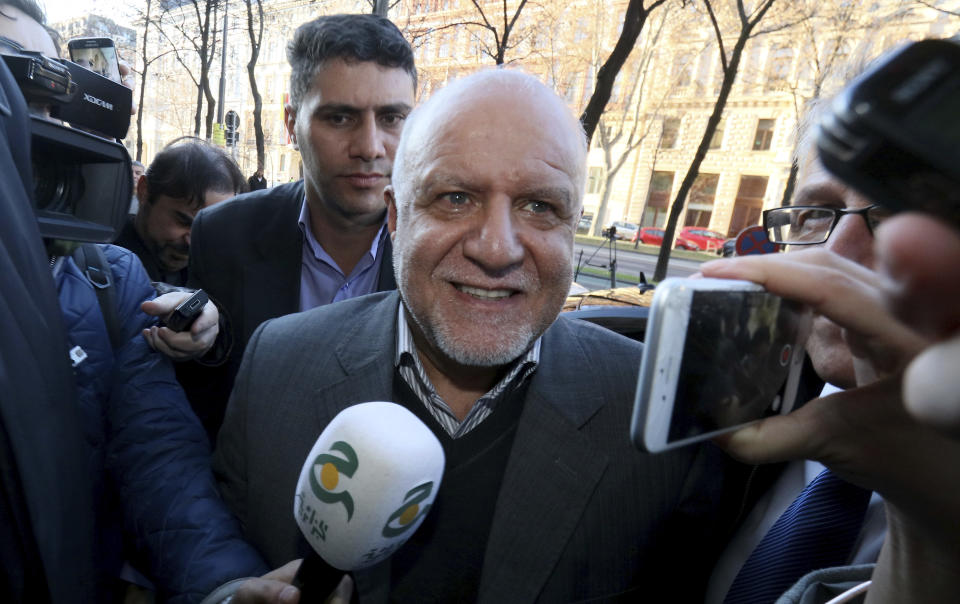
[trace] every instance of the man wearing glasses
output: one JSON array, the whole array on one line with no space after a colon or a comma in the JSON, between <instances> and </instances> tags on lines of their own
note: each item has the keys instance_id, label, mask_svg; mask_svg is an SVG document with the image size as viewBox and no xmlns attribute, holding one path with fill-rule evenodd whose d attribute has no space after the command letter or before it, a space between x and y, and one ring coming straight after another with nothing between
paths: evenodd
<instances>
[{"instance_id":1,"label":"man wearing glasses","mask_svg":"<svg viewBox=\"0 0 960 604\"><path fill-rule=\"evenodd\" d=\"M801 126L797 156L799 168L796 192L790 206L766 210L763 215L763 224L771 241L790 246L822 245L829 250L871 269L875 266L873 230L891 214L890 210L872 202L831 175L819 159L810 122L818 117L827 103L823 102L811 109ZM838 326L821 316L815 319L813 332L807 343L807 351L819 376L828 383L843 388L855 386L851 355Z\"/></svg>"},{"instance_id":2,"label":"man wearing glasses","mask_svg":"<svg viewBox=\"0 0 960 604\"><path fill-rule=\"evenodd\" d=\"M787 252L818 245L870 269L875 266L873 230L891 214L889 210L870 201L831 175L820 162L815 143L815 124L829 104L828 98L818 102L810 108L798 127L798 144L795 158L799 167L797 186L791 205L767 210L763 214L763 224L770 241L788 246ZM746 567L745 563L780 517L825 467L813 461L790 462L756 505L719 560L711 578L706 601L710 603L763 601L763 597L745 593L742 587L745 579L735 580ZM815 316L811 334L806 344L806 351L820 380L824 382L822 396L857 386L853 357L839 326L823 316ZM860 530L851 544L848 558L833 563L847 565L872 563L876 560L886 532L886 525L883 500L877 495L864 493L865 510ZM820 566L811 561L812 566L783 581L784 590L807 572L815 570ZM827 541L831 536L828 528L824 536ZM813 544L815 550L822 544Z\"/></svg>"}]
</instances>

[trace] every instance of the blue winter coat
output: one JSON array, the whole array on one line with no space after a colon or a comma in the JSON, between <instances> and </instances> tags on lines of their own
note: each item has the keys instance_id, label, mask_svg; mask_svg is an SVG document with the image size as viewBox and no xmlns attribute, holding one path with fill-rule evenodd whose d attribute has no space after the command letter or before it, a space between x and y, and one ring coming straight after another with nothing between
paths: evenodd
<instances>
[{"instance_id":1,"label":"blue winter coat","mask_svg":"<svg viewBox=\"0 0 960 604\"><path fill-rule=\"evenodd\" d=\"M98 494L98 533L105 572L116 576L121 560L121 524L134 548L133 556L154 582L161 597L177 603L198 601L219 585L235 578L261 575L268 569L257 551L242 539L239 524L219 497L210 468L210 451L206 434L176 380L171 360L151 349L140 333L156 321L139 309L142 302L156 297L144 268L133 253L115 246L101 246L111 267L119 320L127 343L114 352L93 286L71 258L60 258L54 266L54 275L73 356L83 356L74 347L79 346L87 357L75 365L84 433L95 449L90 464L90 475Z\"/></svg>"}]
</instances>

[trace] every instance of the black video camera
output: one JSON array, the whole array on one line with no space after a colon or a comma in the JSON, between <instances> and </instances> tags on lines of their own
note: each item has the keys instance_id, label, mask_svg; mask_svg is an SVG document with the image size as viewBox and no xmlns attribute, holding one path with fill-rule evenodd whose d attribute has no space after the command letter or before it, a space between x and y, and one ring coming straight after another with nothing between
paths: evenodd
<instances>
[{"instance_id":1,"label":"black video camera","mask_svg":"<svg viewBox=\"0 0 960 604\"><path fill-rule=\"evenodd\" d=\"M895 210L918 210L934 214L960 227L960 41L955 40L924 40L913 43L890 55L852 82L836 99L819 124L817 144L821 161L829 171L874 201Z\"/></svg>"},{"instance_id":2,"label":"black video camera","mask_svg":"<svg viewBox=\"0 0 960 604\"><path fill-rule=\"evenodd\" d=\"M3 58L16 80L28 104L50 106L50 117L69 122L69 127L38 116L31 116L31 150L35 188L34 193L35 209L41 234L44 238L103 243L113 242L123 225L132 195L132 181L129 155L123 146L108 138L123 138L129 126L132 90L72 62L47 57L35 52L25 51L12 41L4 39L0 50Z\"/></svg>"}]
</instances>

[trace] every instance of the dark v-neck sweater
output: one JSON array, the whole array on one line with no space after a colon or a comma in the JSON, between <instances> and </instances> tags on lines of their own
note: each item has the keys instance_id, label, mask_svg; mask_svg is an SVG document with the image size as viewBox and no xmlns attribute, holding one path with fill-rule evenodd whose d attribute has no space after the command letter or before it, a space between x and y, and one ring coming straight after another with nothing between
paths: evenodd
<instances>
[{"instance_id":1,"label":"dark v-neck sweater","mask_svg":"<svg viewBox=\"0 0 960 604\"><path fill-rule=\"evenodd\" d=\"M452 439L430 414L398 373L394 380L395 400L410 410L430 428L442 444L446 458L446 465L439 492L423 523L407 542L391 557L391 602L441 602L458 603L476 601L484 556L503 475L517 428L529 382L525 380L520 386L505 393L493 412L475 428L458 439Z\"/></svg>"}]
</instances>

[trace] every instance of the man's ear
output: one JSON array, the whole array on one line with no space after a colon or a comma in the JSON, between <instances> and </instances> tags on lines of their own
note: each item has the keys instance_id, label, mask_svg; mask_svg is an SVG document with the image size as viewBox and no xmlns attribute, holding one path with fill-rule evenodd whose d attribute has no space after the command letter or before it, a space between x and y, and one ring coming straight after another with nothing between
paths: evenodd
<instances>
[{"instance_id":1,"label":"man's ear","mask_svg":"<svg viewBox=\"0 0 960 604\"><path fill-rule=\"evenodd\" d=\"M387 185L384 189L384 198L388 208L387 223L388 231L392 240L394 239L396 230L397 217L396 200L394 191L392 185Z\"/></svg>"},{"instance_id":2,"label":"man's ear","mask_svg":"<svg viewBox=\"0 0 960 604\"><path fill-rule=\"evenodd\" d=\"M136 187L135 192L140 205L141 206L147 203L148 196L147 187L147 180L145 175L141 175L138 180Z\"/></svg>"},{"instance_id":3,"label":"man's ear","mask_svg":"<svg viewBox=\"0 0 960 604\"><path fill-rule=\"evenodd\" d=\"M299 151L299 148L296 136L295 127L297 111L291 104L287 104L284 106L285 120L285 126L288 133L294 149Z\"/></svg>"}]
</instances>

